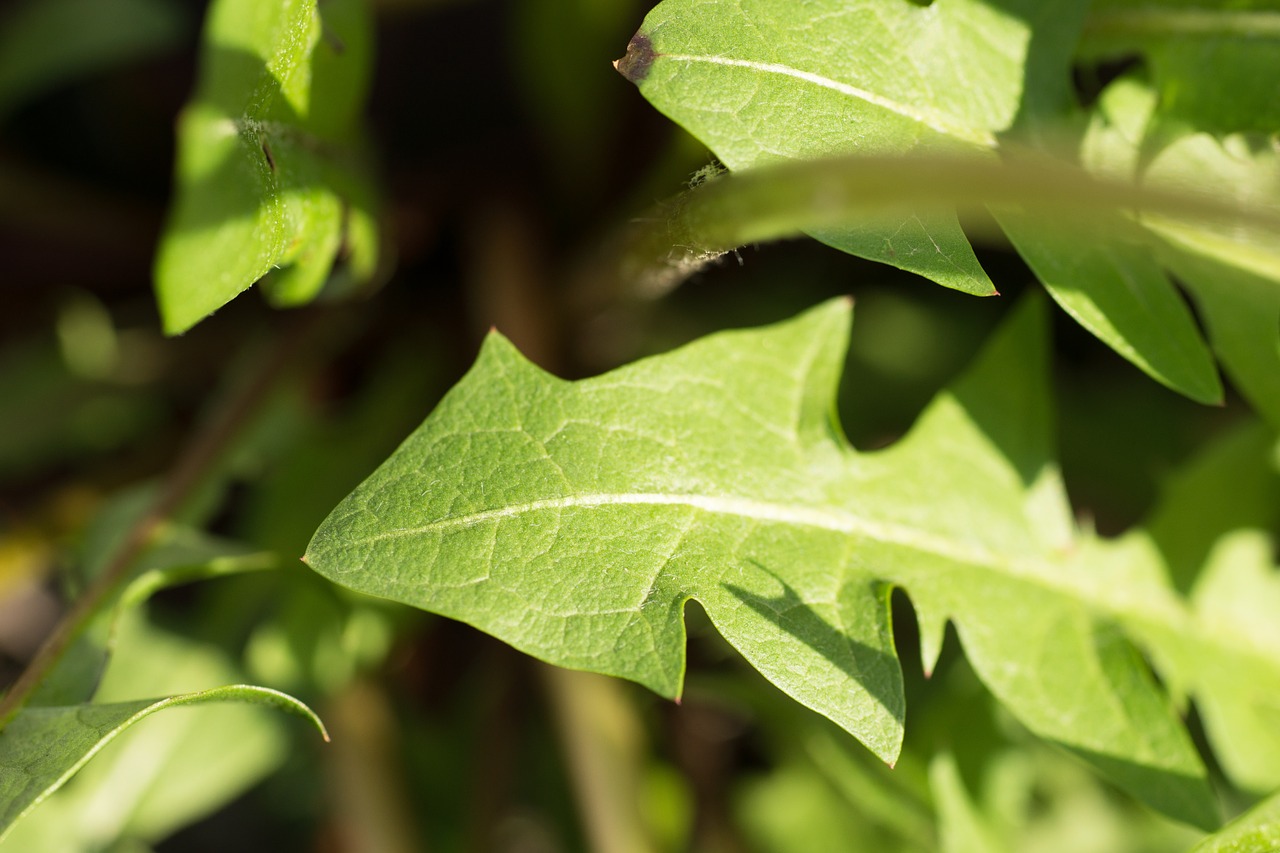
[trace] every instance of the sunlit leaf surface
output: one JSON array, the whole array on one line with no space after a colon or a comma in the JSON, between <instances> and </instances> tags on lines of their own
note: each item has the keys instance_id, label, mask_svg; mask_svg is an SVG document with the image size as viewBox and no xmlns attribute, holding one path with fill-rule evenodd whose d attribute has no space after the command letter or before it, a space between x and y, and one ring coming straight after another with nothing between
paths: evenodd
<instances>
[{"instance_id":1,"label":"sunlit leaf surface","mask_svg":"<svg viewBox=\"0 0 1280 853\"><path fill-rule=\"evenodd\" d=\"M252 0L220 0L211 5L205 28L199 88L178 121L177 198L155 262L156 289L166 332L181 333L269 273L268 296L281 305L308 303L319 293L340 256L358 280L372 276L377 241L372 218L373 192L361 159L359 120L369 73L371 41L364 0L336 0L318 5L314 0L259 3Z\"/></svg>"},{"instance_id":2,"label":"sunlit leaf surface","mask_svg":"<svg viewBox=\"0 0 1280 853\"><path fill-rule=\"evenodd\" d=\"M247 702L268 705L307 717L323 732L323 726L313 712L296 699L270 689L244 685L234 685L162 699L77 706L26 708L8 723L0 740L0 839L10 826L61 786L101 748L130 726L155 712L174 706L223 701Z\"/></svg>"},{"instance_id":3,"label":"sunlit leaf surface","mask_svg":"<svg viewBox=\"0 0 1280 853\"><path fill-rule=\"evenodd\" d=\"M1160 187L1206 192L1256 210L1279 212L1280 184L1276 150L1265 134L1275 132L1274 58L1280 55L1280 20L1267 4L1246 13L1235 7L1151 9L1150 4L1100 3L1087 15L1084 3L1037 4L1010 0L883 0L727 3L665 0L650 12L617 66L653 105L698 137L732 170L746 170L782 161L858 153L880 155L942 150L992 152L1044 146L1112 176ZM1177 266L1169 251L1206 257L1232 279L1240 268L1264 281L1262 288L1245 288L1199 275L1184 280L1210 315L1247 308L1261 319L1246 329L1210 321L1213 349L1252 401L1266 413L1274 408L1266 377L1280 373L1280 318L1275 303L1280 287L1280 248L1273 229L1224 228L1204 222L1143 221L1161 237L1134 223L1130 212L1117 210L1065 229L1062 216L1023 217L1017 209L993 210L1012 242L1057 301L1084 326L1158 381L1200 402L1220 402L1223 394L1212 356L1187 304L1161 266ZM981 294L994 293L952 214L924 211L880 222L875 214L814 236L846 251L916 272L948 287ZM1119 43L1145 57L1159 89L1125 78L1101 96L1083 134L1069 96L1073 46L1082 27L1088 33L1087 50L1109 57ZM1206 57L1219 57L1241 81L1238 109L1214 106L1238 101L1235 96L1208 95L1199 83ZM1198 129L1237 133L1221 142Z\"/></svg>"},{"instance_id":4,"label":"sunlit leaf surface","mask_svg":"<svg viewBox=\"0 0 1280 853\"><path fill-rule=\"evenodd\" d=\"M945 620L953 619L972 665L994 693L1031 729L1087 758L1152 805L1203 827L1216 821L1198 757L1137 650L1146 647L1171 676L1210 697L1232 690L1214 675L1228 665L1250 672L1252 685L1280 684L1280 654L1249 631L1220 632L1172 589L1158 550L1141 530L1112 543L1073 529L1050 458L1042 310L1031 300L956 386L933 401L909 435L889 450L862 454L848 447L830 416L846 339L848 306L836 301L774 328L718 335L594 379L569 384L536 369L496 334L489 339L475 367L413 436L321 525L305 558L314 569L341 584L463 620L549 662L631 678L667 696L679 696L684 670L683 607L696 598L725 638L779 688L840 724L887 761L894 761L902 738L903 697L886 602L890 584L906 587L919 614L927 670L937 655ZM1245 581L1261 593L1276 584L1265 572Z\"/></svg>"}]
</instances>

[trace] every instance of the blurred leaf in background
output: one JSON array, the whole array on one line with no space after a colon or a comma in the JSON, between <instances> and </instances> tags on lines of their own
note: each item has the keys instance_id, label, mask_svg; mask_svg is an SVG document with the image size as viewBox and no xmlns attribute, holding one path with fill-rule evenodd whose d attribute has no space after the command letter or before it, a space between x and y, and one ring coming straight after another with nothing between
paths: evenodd
<instances>
[{"instance_id":1,"label":"blurred leaf in background","mask_svg":"<svg viewBox=\"0 0 1280 853\"><path fill-rule=\"evenodd\" d=\"M317 297L339 260L352 271L348 287L366 282L376 269L378 239L374 216L375 194L369 177L360 122L373 56L371 25L364 0L337 0L318 5L314 0L262 3L251 0L219 0L211 5L206 22L198 90L180 118L176 201L156 261L156 288L167 333L183 332L276 268L265 286L270 300L280 305L302 305Z\"/></svg>"}]
</instances>

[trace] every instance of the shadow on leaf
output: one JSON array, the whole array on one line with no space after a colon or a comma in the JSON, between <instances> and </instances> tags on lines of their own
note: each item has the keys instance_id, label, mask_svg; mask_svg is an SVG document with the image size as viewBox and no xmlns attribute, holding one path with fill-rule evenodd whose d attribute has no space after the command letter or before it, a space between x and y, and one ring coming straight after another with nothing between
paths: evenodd
<instances>
[{"instance_id":1,"label":"shadow on leaf","mask_svg":"<svg viewBox=\"0 0 1280 853\"><path fill-rule=\"evenodd\" d=\"M729 583L723 585L735 598L801 643L820 655L860 686L899 722L904 719L905 711L901 671L888 634L887 617L879 620L883 626L870 626L883 644L880 648L852 637L849 631L869 628L864 625L842 630L832 625L798 595L794 588L767 567L752 563L783 589L780 595L766 596ZM841 596L841 610L852 604L846 600L850 594L863 599L862 604L877 607L882 614L887 612L887 592L881 583L847 585Z\"/></svg>"}]
</instances>

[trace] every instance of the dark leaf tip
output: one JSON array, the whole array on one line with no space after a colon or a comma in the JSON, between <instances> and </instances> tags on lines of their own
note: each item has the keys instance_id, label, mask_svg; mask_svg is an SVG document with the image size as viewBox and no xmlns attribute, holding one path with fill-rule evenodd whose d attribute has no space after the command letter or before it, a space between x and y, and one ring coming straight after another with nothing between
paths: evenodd
<instances>
[{"instance_id":1,"label":"dark leaf tip","mask_svg":"<svg viewBox=\"0 0 1280 853\"><path fill-rule=\"evenodd\" d=\"M650 38L642 32L637 32L629 43L624 57L613 62L615 69L631 82L638 84L645 79L656 56Z\"/></svg>"}]
</instances>

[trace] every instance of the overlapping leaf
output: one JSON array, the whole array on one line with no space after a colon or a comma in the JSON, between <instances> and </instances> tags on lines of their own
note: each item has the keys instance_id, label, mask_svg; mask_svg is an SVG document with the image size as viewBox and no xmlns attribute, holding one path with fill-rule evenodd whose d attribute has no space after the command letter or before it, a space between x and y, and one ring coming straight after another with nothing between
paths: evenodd
<instances>
[{"instance_id":1,"label":"overlapping leaf","mask_svg":"<svg viewBox=\"0 0 1280 853\"><path fill-rule=\"evenodd\" d=\"M48 673L20 712L0 730L0 839L7 835L9 827L59 788L115 736L146 716L169 706L224 701L241 701L272 705L309 716L324 731L316 715L293 697L262 687L239 685L143 701L114 702L99 693L101 677L115 650L119 623L136 612L136 607L160 589L180 583L276 566L276 556L174 524L157 531L153 546L138 560L125 584L104 603ZM166 655L181 658L164 639L146 635L132 638L150 648L126 665L133 675L146 670L153 690L190 690L202 675L218 677L224 669L184 647L188 659L176 661L181 673L151 672L146 665ZM154 500L151 490L142 490L113 501L86 533L86 549L98 563L119 548L120 540ZM93 577L103 566L91 564L85 573ZM168 659L162 666L173 667L176 662Z\"/></svg>"},{"instance_id":2,"label":"overlapping leaf","mask_svg":"<svg viewBox=\"0 0 1280 853\"><path fill-rule=\"evenodd\" d=\"M1192 853L1254 853L1261 851L1280 849L1280 794L1270 798L1195 847Z\"/></svg>"},{"instance_id":3,"label":"overlapping leaf","mask_svg":"<svg viewBox=\"0 0 1280 853\"><path fill-rule=\"evenodd\" d=\"M1061 141L1071 111L1068 90L1070 63L1086 4L1065 0L1052 6L1008 0L942 0L922 5L901 0L723 3L665 0L649 14L618 67L656 107L702 139L732 169L750 169L781 160L957 147L993 151L999 138ZM1197 129L1223 130L1227 114L1211 114L1211 102L1235 102L1235 92L1208 98L1201 87L1178 85L1203 67L1201 48L1225 57L1239 38L1257 36L1249 49L1231 56L1231 67L1254 80L1238 97L1254 106L1233 110L1231 131L1256 130L1271 109L1273 66L1280 47L1273 11L1252 19L1212 8L1190 11L1200 27L1168 37L1133 36L1124 44L1148 52L1166 96L1174 89L1195 102L1135 116L1105 98L1081 145L1084 164L1096 168L1095 150L1128 146L1126 180L1211 189L1219 200L1274 210L1280 196L1275 153L1261 137L1212 150L1213 139L1195 137ZM1153 235L1120 212L1106 212L1067 229L1061 216L1028 219L1015 209L994 210L1011 239L1058 302L1081 323L1156 379L1202 402L1220 401L1222 392L1210 353L1186 304L1152 254ZM1200 223L1149 223L1177 245L1173 254L1207 256L1231 280L1245 274L1259 280L1248 288L1207 275L1188 275L1174 258L1162 258L1192 289L1206 314L1252 312L1257 319L1247 331L1210 321L1215 350L1254 403L1269 413L1275 405L1266 394L1278 373L1280 253L1274 233L1225 233ZM844 250L918 272L940 283L977 293L990 292L953 217L930 215L816 235ZM1112 2L1096 12L1114 24L1117 7L1144 27L1166 24L1164 13ZM1221 36L1214 28L1226 21L1264 21L1253 30ZM1174 3L1173 18L1189 11Z\"/></svg>"},{"instance_id":4,"label":"overlapping leaf","mask_svg":"<svg viewBox=\"0 0 1280 853\"><path fill-rule=\"evenodd\" d=\"M1280 92L1274 84L1280 70L1280 4L1273 0L1163 0L1157 4L1147 0L1100 0L1094 2L1081 50L1087 55L1115 58L1141 53L1148 58L1165 112L1211 133L1259 132L1273 134L1280 125Z\"/></svg>"},{"instance_id":5,"label":"overlapping leaf","mask_svg":"<svg viewBox=\"0 0 1280 853\"><path fill-rule=\"evenodd\" d=\"M1187 287L1201 312L1215 354L1240 390L1271 423L1280 425L1280 232L1270 228L1224 227L1200 223L1177 222L1149 215L1142 218L1146 233L1159 237L1153 254L1144 261L1155 273L1157 260ZM1134 181L1200 190L1211 186L1218 201L1280 212L1280 155L1261 137L1239 134L1217 137L1172 125L1158 113L1156 92L1136 78L1120 78L1103 92L1081 148L1087 166ZM1168 281L1139 290L1136 276L1129 277L1129 288L1113 288L1105 276L1078 278L1089 304L1099 313L1126 323L1126 330L1116 334L1084 324L1156 378L1195 397L1189 384L1191 376L1206 376L1202 348L1189 318L1172 316L1172 299L1183 314L1187 313ZM1161 376L1143 354L1156 353L1176 347L1184 363L1191 359L1201 362L1172 376ZM1100 310L1127 290L1142 294L1148 306L1134 310ZM1070 311L1069 295L1058 289L1054 296ZM1086 247L1084 253L1102 250Z\"/></svg>"},{"instance_id":6,"label":"overlapping leaf","mask_svg":"<svg viewBox=\"0 0 1280 853\"><path fill-rule=\"evenodd\" d=\"M323 732L321 722L307 707L291 697L266 688L241 685L235 685L160 699L81 706L26 708L6 725L0 744L0 838L19 819L57 789L100 749L122 732L145 717L168 707L226 701L248 702L269 705L308 717Z\"/></svg>"},{"instance_id":7,"label":"overlapping leaf","mask_svg":"<svg viewBox=\"0 0 1280 853\"><path fill-rule=\"evenodd\" d=\"M925 8L902 2L873 4L836 2L751 4L669 0L651 12L618 67L655 106L705 142L730 169L741 170L792 159L853 152L904 153L917 149L987 151L995 147L995 133L1011 125L1019 107L1029 28L1012 15L978 2L941 2ZM952 213L856 225L814 235L838 248L924 275L944 285L980 295L996 292ZM901 61L910 44L911 61Z\"/></svg>"},{"instance_id":8,"label":"overlapping leaf","mask_svg":"<svg viewBox=\"0 0 1280 853\"><path fill-rule=\"evenodd\" d=\"M248 693L224 690L222 702L180 703L184 710L148 716L146 724L130 729L127 737L104 742L68 741L67 747L89 748L73 778L45 797L11 827L0 831L2 853L90 850L153 843L229 802L282 763L291 745L291 728ZM96 695L97 705L81 707L81 720L102 712L93 709L120 704L137 707L131 700L139 696L186 694L211 684L233 684L243 676L221 650L157 627L140 608L122 614L119 650ZM60 742L48 755L60 767L70 766L77 753L59 751ZM52 719L72 710L64 705L46 718ZM276 704L276 694L268 694L268 705ZM13 807L7 799L0 809Z\"/></svg>"},{"instance_id":9,"label":"overlapping leaf","mask_svg":"<svg viewBox=\"0 0 1280 853\"><path fill-rule=\"evenodd\" d=\"M953 390L938 397L906 439L887 451L863 454L848 448L829 416L849 322L845 303L832 303L773 329L715 335L672 353L574 384L560 381L527 364L502 337L490 337L475 367L396 453L334 511L314 537L306 559L321 574L343 585L467 621L546 661L631 678L667 696L679 696L684 668L683 606L695 597L728 641L783 691L841 724L888 762L895 758L902 738L903 694L886 608L890 583L906 587L920 616L926 666L935 660L946 618L953 620L975 669L998 697L1034 731L1075 751L1163 811L1203 826L1215 822L1207 786L1190 741L1131 643L1142 643L1195 693L1222 691L1205 664L1220 655L1261 685L1280 677L1280 649L1254 649L1256 638L1218 633L1171 590L1157 549L1141 537L1108 544L1075 532L1048 455L1049 420L1039 303L1030 302ZM1184 642L1215 650L1196 656ZM1269 584L1266 573L1240 583Z\"/></svg>"},{"instance_id":10,"label":"overlapping leaf","mask_svg":"<svg viewBox=\"0 0 1280 853\"><path fill-rule=\"evenodd\" d=\"M362 163L358 115L362 108L371 59L370 29L363 0L336 0L317 6L316 0L259 3L252 0L219 0L211 5L206 24L198 93L180 116L176 200L156 261L156 288L166 332L181 333L272 271L268 296L281 305L303 304L314 298L329 278L336 260L342 260L355 280L369 279L376 264L377 241L372 211L374 193Z\"/></svg>"}]
</instances>

